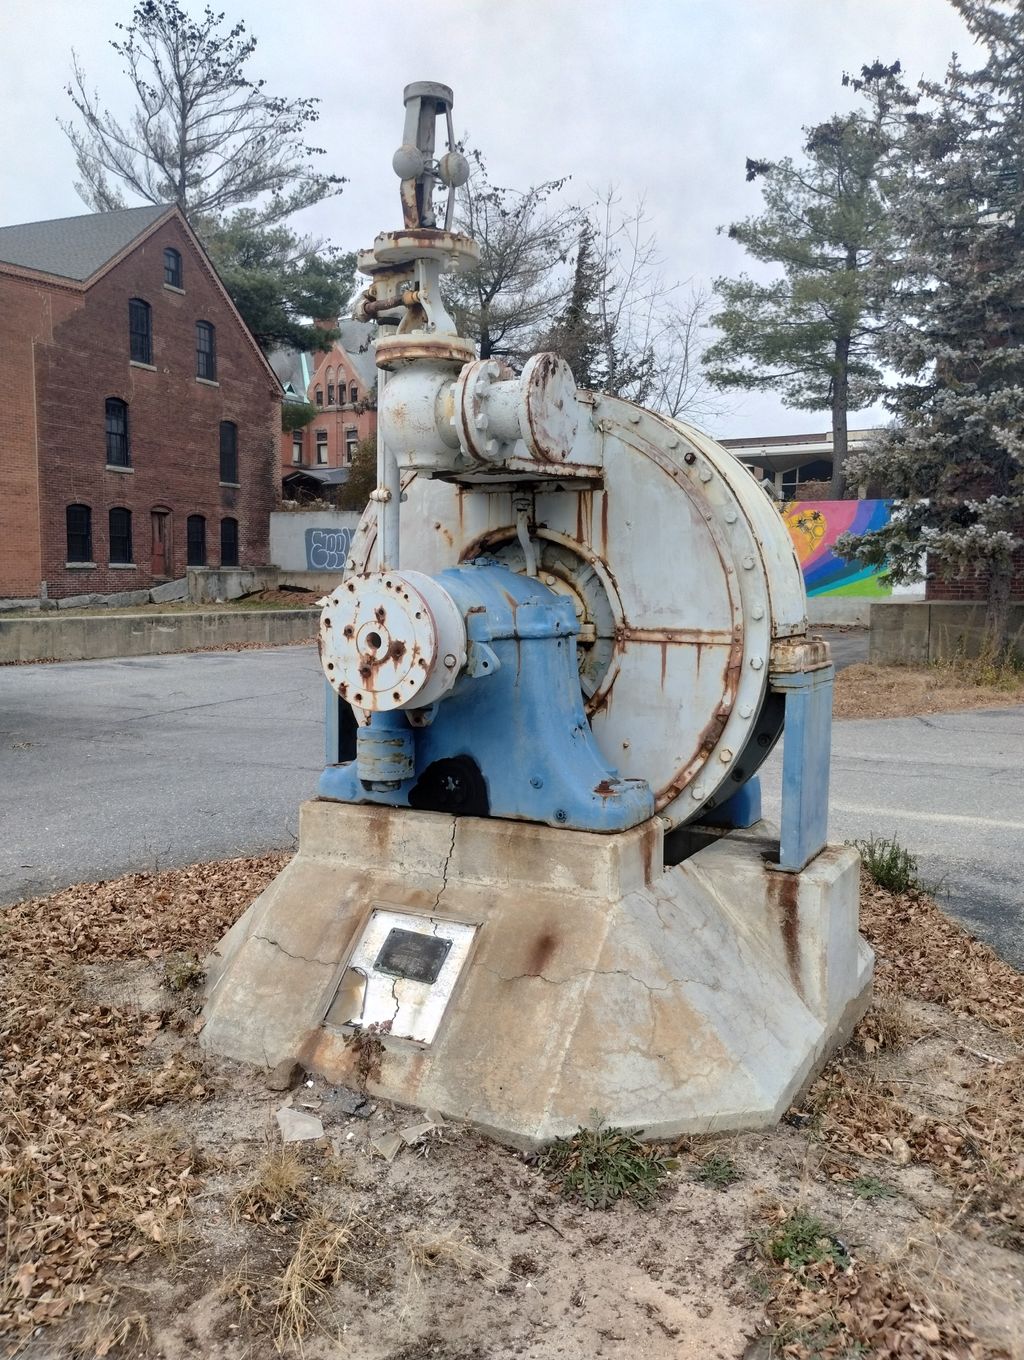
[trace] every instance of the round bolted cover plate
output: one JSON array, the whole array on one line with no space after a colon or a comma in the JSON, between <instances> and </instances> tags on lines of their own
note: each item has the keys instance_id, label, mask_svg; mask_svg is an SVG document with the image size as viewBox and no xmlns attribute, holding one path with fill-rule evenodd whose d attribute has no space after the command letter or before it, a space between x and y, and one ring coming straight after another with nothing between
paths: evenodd
<instances>
[{"instance_id":1,"label":"round bolted cover plate","mask_svg":"<svg viewBox=\"0 0 1024 1360\"><path fill-rule=\"evenodd\" d=\"M321 661L330 684L342 698L366 710L389 710L414 701L427 684L437 659L437 631L433 615L425 598L405 576L397 573L350 578L334 592L323 612L320 629Z\"/></svg>"}]
</instances>

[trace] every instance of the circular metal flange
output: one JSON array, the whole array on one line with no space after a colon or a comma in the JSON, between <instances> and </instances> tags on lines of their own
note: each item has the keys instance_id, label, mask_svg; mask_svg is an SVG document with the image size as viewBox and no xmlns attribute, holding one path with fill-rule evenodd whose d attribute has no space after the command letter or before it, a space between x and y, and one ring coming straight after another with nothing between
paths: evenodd
<instances>
[{"instance_id":1,"label":"circular metal flange","mask_svg":"<svg viewBox=\"0 0 1024 1360\"><path fill-rule=\"evenodd\" d=\"M516 376L510 366L500 360L486 359L467 364L460 374L455 386L453 422L462 448L467 455L485 463L500 461L507 457L514 445L516 439L508 440L496 435L492 427L492 417L488 410L488 398L494 383L511 381Z\"/></svg>"},{"instance_id":2,"label":"circular metal flange","mask_svg":"<svg viewBox=\"0 0 1024 1360\"><path fill-rule=\"evenodd\" d=\"M428 259L438 261L446 273L467 272L480 261L480 247L474 239L464 234L429 228L407 228L402 230L382 233L375 238L372 253L377 262L384 265L406 264L418 259Z\"/></svg>"},{"instance_id":3,"label":"circular metal flange","mask_svg":"<svg viewBox=\"0 0 1024 1360\"><path fill-rule=\"evenodd\" d=\"M580 625L576 639L577 662L585 706L588 712L597 706L595 696L610 682L616 662L615 642L622 620L622 610L613 584L592 554L572 539L542 529L537 531L534 541L538 556L538 578L552 591L571 600ZM525 573L525 558L513 525L491 536L487 552L516 572Z\"/></svg>"},{"instance_id":4,"label":"circular metal flange","mask_svg":"<svg viewBox=\"0 0 1024 1360\"><path fill-rule=\"evenodd\" d=\"M460 367L475 359L476 351L472 342L455 335L410 331L403 334L379 338L374 345L375 363L378 368L390 370L415 361L425 360L435 363L451 364Z\"/></svg>"},{"instance_id":5,"label":"circular metal flange","mask_svg":"<svg viewBox=\"0 0 1024 1360\"><path fill-rule=\"evenodd\" d=\"M532 456L543 462L562 463L568 459L577 433L579 422L575 380L567 361L552 353L540 353L530 358L524 368L520 383L519 422L522 439Z\"/></svg>"},{"instance_id":6,"label":"circular metal flange","mask_svg":"<svg viewBox=\"0 0 1024 1360\"><path fill-rule=\"evenodd\" d=\"M355 707L370 712L425 707L441 698L454 684L466 660L466 632L460 609L445 589L425 573L395 571L347 578L332 594L322 612L319 635L321 663L327 679L339 696Z\"/></svg>"}]
</instances>

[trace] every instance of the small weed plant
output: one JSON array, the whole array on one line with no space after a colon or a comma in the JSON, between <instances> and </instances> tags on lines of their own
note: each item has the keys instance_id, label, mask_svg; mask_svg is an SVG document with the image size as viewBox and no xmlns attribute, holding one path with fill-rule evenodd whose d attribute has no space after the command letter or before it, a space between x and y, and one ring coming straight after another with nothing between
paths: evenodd
<instances>
[{"instance_id":1,"label":"small weed plant","mask_svg":"<svg viewBox=\"0 0 1024 1360\"><path fill-rule=\"evenodd\" d=\"M838 1268L845 1269L850 1265L849 1255L840 1243L832 1236L821 1222L801 1209L795 1209L788 1214L784 1220L760 1239L760 1246L769 1260L796 1273L815 1263L832 1260Z\"/></svg>"},{"instance_id":2,"label":"small weed plant","mask_svg":"<svg viewBox=\"0 0 1024 1360\"><path fill-rule=\"evenodd\" d=\"M172 992L181 993L199 985L205 979L205 970L201 961L196 955L187 953L176 953L168 957L164 965L164 984Z\"/></svg>"},{"instance_id":3,"label":"small weed plant","mask_svg":"<svg viewBox=\"0 0 1024 1360\"><path fill-rule=\"evenodd\" d=\"M894 1189L873 1175L864 1175L851 1182L851 1189L858 1198L869 1202L886 1199L894 1198L896 1194Z\"/></svg>"},{"instance_id":4,"label":"small weed plant","mask_svg":"<svg viewBox=\"0 0 1024 1360\"><path fill-rule=\"evenodd\" d=\"M558 1139L538 1157L537 1164L543 1172L554 1177L562 1194L592 1209L607 1209L622 1197L628 1198L641 1207L648 1207L656 1198L660 1184L669 1169L654 1148L641 1143L636 1132L605 1126L597 1120L593 1128L580 1128L571 1137Z\"/></svg>"},{"instance_id":5,"label":"small weed plant","mask_svg":"<svg viewBox=\"0 0 1024 1360\"><path fill-rule=\"evenodd\" d=\"M725 1190L741 1178L741 1174L732 1158L715 1153L711 1153L702 1159L692 1173L694 1181L721 1190Z\"/></svg>"},{"instance_id":6,"label":"small weed plant","mask_svg":"<svg viewBox=\"0 0 1024 1360\"><path fill-rule=\"evenodd\" d=\"M863 865L875 884L891 892L900 893L912 890L919 886L917 858L894 838L878 838L871 836L865 840L854 842L860 852Z\"/></svg>"}]
</instances>

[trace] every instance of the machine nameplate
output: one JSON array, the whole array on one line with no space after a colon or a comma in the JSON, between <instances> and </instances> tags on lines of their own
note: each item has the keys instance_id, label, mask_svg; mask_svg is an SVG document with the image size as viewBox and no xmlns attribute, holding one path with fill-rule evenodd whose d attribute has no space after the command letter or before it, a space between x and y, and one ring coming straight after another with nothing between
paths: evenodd
<instances>
[{"instance_id":1,"label":"machine nameplate","mask_svg":"<svg viewBox=\"0 0 1024 1360\"><path fill-rule=\"evenodd\" d=\"M417 982L431 984L436 981L453 942L437 935L430 935L398 928L390 931L373 965L375 970L394 976Z\"/></svg>"}]
</instances>

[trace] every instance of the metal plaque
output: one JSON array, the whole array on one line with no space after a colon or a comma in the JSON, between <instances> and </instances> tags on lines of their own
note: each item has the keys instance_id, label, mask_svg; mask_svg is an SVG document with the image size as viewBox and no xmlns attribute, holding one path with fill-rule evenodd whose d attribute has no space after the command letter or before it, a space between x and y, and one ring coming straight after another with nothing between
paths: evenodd
<instances>
[{"instance_id":1,"label":"metal plaque","mask_svg":"<svg viewBox=\"0 0 1024 1360\"><path fill-rule=\"evenodd\" d=\"M393 927L389 933L374 962L374 969L389 975L417 982L431 984L436 981L452 945L452 940L437 935L420 933Z\"/></svg>"}]
</instances>

